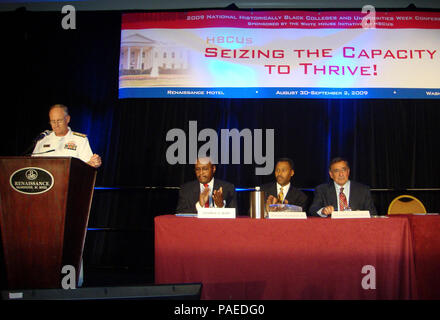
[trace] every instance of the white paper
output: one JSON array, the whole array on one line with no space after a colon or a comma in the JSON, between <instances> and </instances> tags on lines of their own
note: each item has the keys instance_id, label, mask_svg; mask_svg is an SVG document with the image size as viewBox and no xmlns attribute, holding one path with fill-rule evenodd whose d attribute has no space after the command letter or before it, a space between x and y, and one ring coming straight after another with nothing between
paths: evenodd
<instances>
[{"instance_id":1,"label":"white paper","mask_svg":"<svg viewBox=\"0 0 440 320\"><path fill-rule=\"evenodd\" d=\"M297 212L281 211L277 212L277 211L270 212L270 210L268 215L269 219L307 219L306 213L304 212Z\"/></svg>"},{"instance_id":2,"label":"white paper","mask_svg":"<svg viewBox=\"0 0 440 320\"><path fill-rule=\"evenodd\" d=\"M23 297L23 293L21 292L9 292L9 299L22 299Z\"/></svg>"},{"instance_id":3,"label":"white paper","mask_svg":"<svg viewBox=\"0 0 440 320\"><path fill-rule=\"evenodd\" d=\"M236 218L236 209L234 208L200 208L202 209L198 209L198 218Z\"/></svg>"},{"instance_id":4,"label":"white paper","mask_svg":"<svg viewBox=\"0 0 440 320\"><path fill-rule=\"evenodd\" d=\"M366 211L333 211L332 215L331 213L331 218L334 219L353 218L371 218L370 213L368 210Z\"/></svg>"}]
</instances>

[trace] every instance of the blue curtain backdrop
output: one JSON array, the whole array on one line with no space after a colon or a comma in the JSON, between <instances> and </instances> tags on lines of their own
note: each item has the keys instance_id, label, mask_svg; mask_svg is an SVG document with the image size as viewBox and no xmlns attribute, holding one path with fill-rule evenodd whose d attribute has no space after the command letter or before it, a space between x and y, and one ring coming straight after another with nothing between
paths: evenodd
<instances>
[{"instance_id":1,"label":"blue curtain backdrop","mask_svg":"<svg viewBox=\"0 0 440 320\"><path fill-rule=\"evenodd\" d=\"M388 100L264 99L118 99L118 68L121 12L77 12L76 30L62 30L61 25L62 13L15 12L0 13L3 46L1 52L3 84L1 128L2 139L0 156L21 155L35 137L42 131L49 128L47 110L53 103L63 103L70 107L72 129L88 134L93 151L103 157L103 165L98 174L96 185L124 189L96 190L88 227L110 229L87 232L85 266L124 266L153 270L154 234L153 218L158 215L174 213L178 190L163 187L176 187L194 178L192 165L168 165L165 155L169 144L165 138L169 129L180 128L188 132L189 121L197 121L198 131L208 127L218 131L225 128L275 129L275 157L291 157L295 163L294 185L299 188L310 189L328 180L328 160L335 156L343 156L349 159L351 166L351 178L367 184L376 189L393 189L393 191L374 191L373 195L378 211L384 214L392 198L407 188L440 188L440 162L435 156L440 148L438 124L440 117L440 100ZM255 165L219 165L216 176L229 181L242 188L252 187L272 180L273 176L255 176ZM412 193L423 201L430 212L440 212L439 192L424 191ZM248 194L242 191L239 195L240 214L246 214L248 207ZM312 191L305 190L312 200ZM144 187L160 187L152 190Z\"/></svg>"}]
</instances>

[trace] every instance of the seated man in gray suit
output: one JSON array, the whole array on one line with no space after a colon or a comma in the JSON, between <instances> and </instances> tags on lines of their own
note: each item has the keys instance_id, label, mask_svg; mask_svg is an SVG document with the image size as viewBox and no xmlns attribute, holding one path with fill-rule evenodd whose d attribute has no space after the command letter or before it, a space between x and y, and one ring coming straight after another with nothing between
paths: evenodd
<instances>
[{"instance_id":1,"label":"seated man in gray suit","mask_svg":"<svg viewBox=\"0 0 440 320\"><path fill-rule=\"evenodd\" d=\"M195 167L195 172L197 179L193 181L183 184L180 189L179 194L178 204L176 209L177 213L197 213L197 209L204 207L216 207L221 208L225 207L232 208L236 208L236 194L234 185L225 181L218 179L214 179L214 174L216 170L216 166L212 164L210 158L198 158Z\"/></svg>"},{"instance_id":2,"label":"seated man in gray suit","mask_svg":"<svg viewBox=\"0 0 440 320\"><path fill-rule=\"evenodd\" d=\"M266 200L266 209L267 211L270 204L289 204L299 206L303 209L304 213L307 209L307 196L301 191L293 187L291 183L291 180L294 174L294 168L293 161L288 158L280 158L277 162L275 169L275 174L276 182L269 183L261 186L261 190L265 192Z\"/></svg>"},{"instance_id":3,"label":"seated man in gray suit","mask_svg":"<svg viewBox=\"0 0 440 320\"><path fill-rule=\"evenodd\" d=\"M350 168L347 160L337 157L330 162L329 171L329 175L333 181L327 184L322 184L316 187L315 190L313 202L309 210L309 215L315 216L326 217L331 215L333 211L354 210L369 210L371 215L376 215L377 213L370 191L369 187L354 181L349 180Z\"/></svg>"}]
</instances>

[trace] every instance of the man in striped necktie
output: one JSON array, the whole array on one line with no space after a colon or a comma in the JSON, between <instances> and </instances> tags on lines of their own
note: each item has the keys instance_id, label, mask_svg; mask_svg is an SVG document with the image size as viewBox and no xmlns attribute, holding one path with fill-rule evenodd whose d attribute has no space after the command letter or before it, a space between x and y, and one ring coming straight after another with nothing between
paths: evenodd
<instances>
[{"instance_id":1,"label":"man in striped necktie","mask_svg":"<svg viewBox=\"0 0 440 320\"><path fill-rule=\"evenodd\" d=\"M309 215L324 217L330 216L334 210L342 211L349 210L368 210L372 215L376 215L377 213L370 191L369 187L355 181L349 180L350 170L349 164L347 160L343 158L337 157L330 162L329 171L329 175L332 180L333 181L327 184L322 184L316 187L312 205L310 206Z\"/></svg>"}]
</instances>

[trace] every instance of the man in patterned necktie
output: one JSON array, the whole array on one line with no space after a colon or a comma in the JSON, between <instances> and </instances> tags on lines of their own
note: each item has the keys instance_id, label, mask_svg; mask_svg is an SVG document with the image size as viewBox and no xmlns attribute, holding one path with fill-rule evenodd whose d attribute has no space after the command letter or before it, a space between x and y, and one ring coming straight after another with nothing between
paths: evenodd
<instances>
[{"instance_id":1,"label":"man in patterned necktie","mask_svg":"<svg viewBox=\"0 0 440 320\"><path fill-rule=\"evenodd\" d=\"M342 211L347 210L368 210L373 215L377 214L369 187L354 181L349 180L350 170L349 164L347 160L343 158L337 157L330 162L329 171L329 175L332 180L329 184L322 184L315 188L315 192L312 205L310 206L309 215L324 217L330 216L334 210Z\"/></svg>"},{"instance_id":2,"label":"man in patterned necktie","mask_svg":"<svg viewBox=\"0 0 440 320\"><path fill-rule=\"evenodd\" d=\"M269 183L261 186L261 190L265 192L266 200L266 210L269 211L269 205L276 204L289 204L301 207L305 212L307 209L307 204L308 200L306 195L302 191L292 186L291 181L295 173L293 161L289 158L279 158L276 164L275 173L276 182Z\"/></svg>"}]
</instances>

